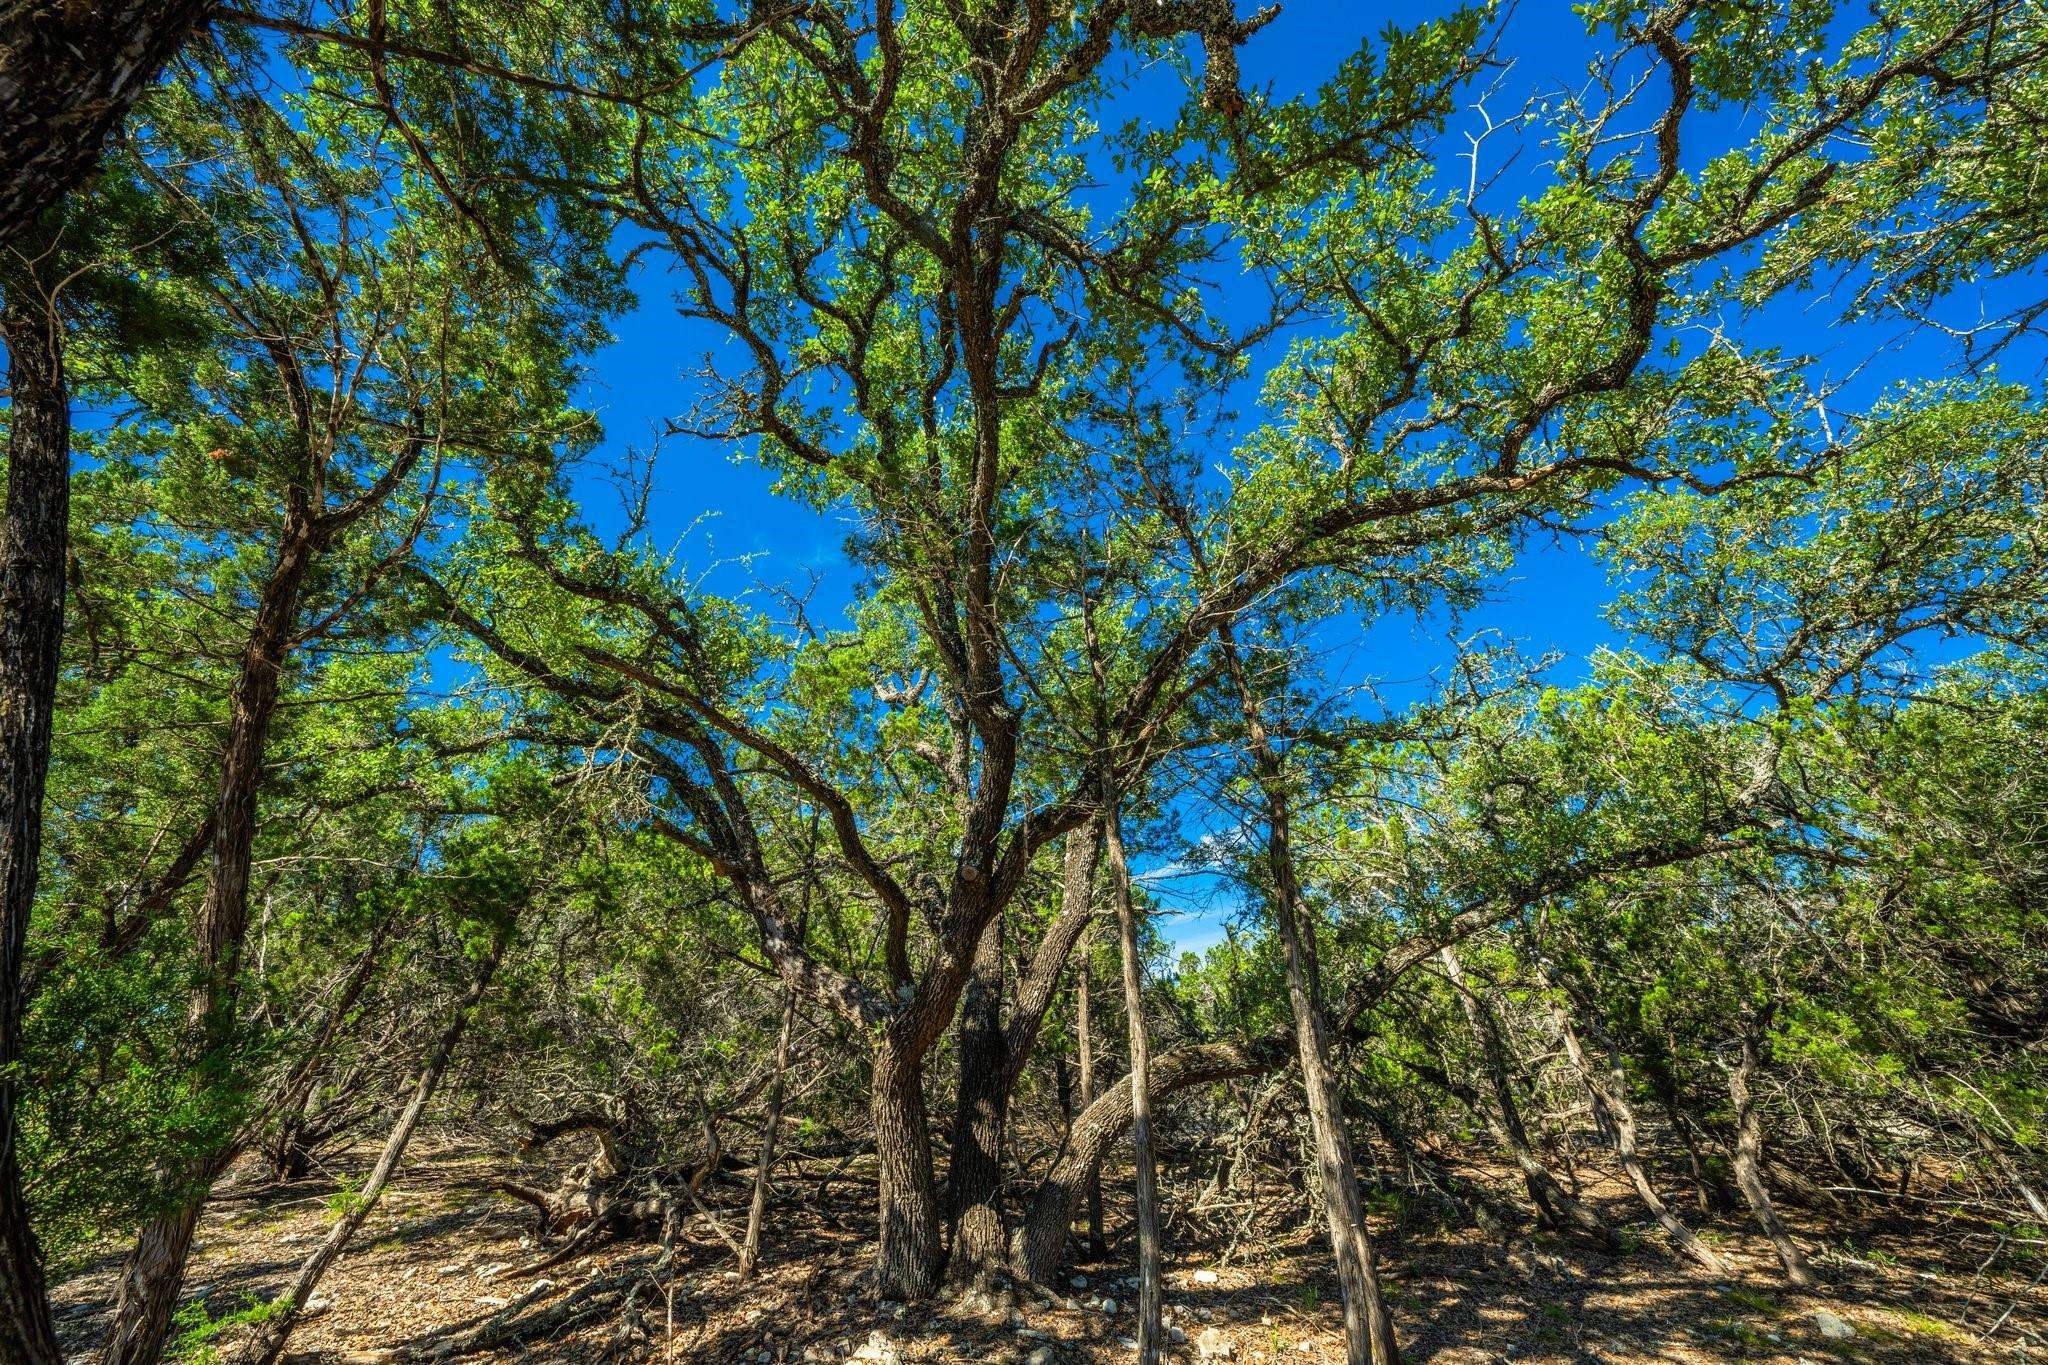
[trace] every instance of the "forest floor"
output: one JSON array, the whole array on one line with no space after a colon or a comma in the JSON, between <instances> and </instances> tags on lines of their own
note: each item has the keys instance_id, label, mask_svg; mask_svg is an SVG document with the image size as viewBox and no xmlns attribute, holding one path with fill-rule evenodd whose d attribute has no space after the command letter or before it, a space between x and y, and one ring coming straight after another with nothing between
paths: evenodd
<instances>
[{"instance_id":1,"label":"forest floor","mask_svg":"<svg viewBox=\"0 0 2048 1365\"><path fill-rule=\"evenodd\" d=\"M471 1358L543 1361L972 1361L1006 1365L1128 1361L1134 1291L1128 1263L1076 1265L1056 1298L1031 1289L915 1305L878 1303L859 1289L868 1243L858 1166L828 1176L828 1162L785 1171L756 1282L739 1283L725 1239L700 1216L681 1234L673 1274L658 1267L659 1247L619 1242L524 1278L515 1271L548 1254L532 1240L532 1211L490 1188L511 1160L446 1136L421 1144L321 1290L292 1343L295 1365L355 1365L433 1357L467 1331L518 1324L498 1347ZM1612 1361L1906 1362L2041 1359L2048 1353L2048 1284L1997 1270L2005 1242L1996 1228L1951 1220L1822 1226L1793 1209L1792 1226L1815 1256L1823 1287L1807 1294L1788 1291L1764 1242L1725 1217L1704 1232L1739 1271L1718 1282L1668 1258L1637 1222L1622 1185L1587 1184L1588 1199L1643 1242L1620 1258L1551 1236L1500 1238L1419 1221L1382 1231L1382 1272L1408 1361L1416 1365ZM1167 1299L1181 1361L1228 1345L1228 1361L1341 1362L1341 1325L1324 1247L1297 1194L1278 1184L1247 1207L1234 1250L1212 1225L1168 1224ZM333 1196L369 1164L370 1149L347 1151L323 1177L286 1187L222 1187L202 1225L179 1321L187 1360L232 1346L236 1316L279 1290L328 1226ZM68 1278L54 1293L66 1348L83 1353L105 1329L117 1260L111 1255ZM722 1210L744 1204L738 1180L715 1193ZM744 1213L718 1213L732 1232Z\"/></svg>"}]
</instances>

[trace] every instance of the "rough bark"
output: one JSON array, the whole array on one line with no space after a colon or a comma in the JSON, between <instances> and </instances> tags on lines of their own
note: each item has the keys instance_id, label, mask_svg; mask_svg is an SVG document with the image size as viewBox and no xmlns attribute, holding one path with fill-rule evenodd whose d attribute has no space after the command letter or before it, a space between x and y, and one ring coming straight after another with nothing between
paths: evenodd
<instances>
[{"instance_id":1,"label":"rough bark","mask_svg":"<svg viewBox=\"0 0 2048 1365\"><path fill-rule=\"evenodd\" d=\"M377 1203L398 1166L426 1108L438 1086L475 1011L496 972L512 934L510 920L499 929L472 982L431 1051L408 1100L393 1127L368 1178L342 1215L304 1262L284 1296L273 1302L274 1315L265 1321L239 1355L241 1365L276 1365L305 1307L324 1274L343 1251Z\"/></svg>"},{"instance_id":2,"label":"rough bark","mask_svg":"<svg viewBox=\"0 0 2048 1365\"><path fill-rule=\"evenodd\" d=\"M739 1276L742 1281L752 1279L757 1266L786 1088L786 1078L796 1014L796 993L785 987L785 1000L775 1053L773 1075L767 1096L762 1141L755 1168L748 1221L737 1266Z\"/></svg>"},{"instance_id":3,"label":"rough bark","mask_svg":"<svg viewBox=\"0 0 2048 1365\"><path fill-rule=\"evenodd\" d=\"M1611 1055L1608 1068L1603 1072L1588 1059L1569 1010L1553 999L1551 1009L1569 1058L1581 1078L1598 1118L1610 1136L1618 1158L1639 1199L1684 1254L1713 1275L1726 1276L1732 1272L1727 1262L1709 1247L1668 1207L1653 1185L1639 1155L1634 1112L1625 1095L1625 1078L1618 1054Z\"/></svg>"},{"instance_id":4,"label":"rough bark","mask_svg":"<svg viewBox=\"0 0 2048 1365\"><path fill-rule=\"evenodd\" d=\"M218 7L213 0L115 0L83 5L72 0L10 0L0 7L0 251L17 242L43 213L88 182L96 171L105 143L183 44L203 30Z\"/></svg>"},{"instance_id":5,"label":"rough bark","mask_svg":"<svg viewBox=\"0 0 2048 1365\"><path fill-rule=\"evenodd\" d=\"M1610 1227L1559 1183L1537 1155L1527 1133L1512 1084L1507 1043L1491 1003L1480 999L1467 983L1461 962L1453 948L1446 947L1440 956L1478 1044L1498 1115L1480 1108L1497 1142L1517 1165L1542 1225L1555 1229L1575 1228L1611 1249L1619 1249L1619 1239Z\"/></svg>"},{"instance_id":6,"label":"rough bark","mask_svg":"<svg viewBox=\"0 0 2048 1365\"><path fill-rule=\"evenodd\" d=\"M941 1260L940 1219L922 1077L921 1051L905 1044L894 1025L885 1031L873 1064L871 1111L877 1156L879 1230L876 1253L877 1291L884 1297L914 1301L932 1293Z\"/></svg>"},{"instance_id":7,"label":"rough bark","mask_svg":"<svg viewBox=\"0 0 2048 1365\"><path fill-rule=\"evenodd\" d=\"M1001 1154L1007 1097L1003 1083L1006 1063L1001 1014L1003 988L1002 917L998 916L984 931L963 997L959 1022L958 1079L948 1179L949 1217L954 1232L949 1272L955 1281L967 1282L1000 1265L1005 1245L998 1200L1001 1177Z\"/></svg>"},{"instance_id":8,"label":"rough bark","mask_svg":"<svg viewBox=\"0 0 2048 1365\"><path fill-rule=\"evenodd\" d=\"M1378 1285L1374 1254L1366 1225L1343 1108L1341 1083L1333 1065L1334 1038L1319 998L1319 975L1313 930L1302 922L1300 889L1291 846L1291 812L1285 772L1245 673L1234 638L1227 627L1218 632L1229 672L1238 692L1267 824L1267 872L1272 884L1269 902L1284 949L1286 987L1320 1179L1320 1194L1343 1299L1347 1358L1354 1365L1396 1365L1401 1357Z\"/></svg>"},{"instance_id":9,"label":"rough bark","mask_svg":"<svg viewBox=\"0 0 2048 1365\"><path fill-rule=\"evenodd\" d=\"M1754 1037L1743 1036L1738 1063L1728 1071L1728 1084L1737 1134L1732 1156L1736 1181L1760 1228L1771 1242L1792 1285L1810 1288L1816 1281L1810 1265L1779 1219L1761 1174L1763 1145L1761 1124L1754 1100L1752 1081L1759 1068L1758 1050Z\"/></svg>"},{"instance_id":10,"label":"rough bark","mask_svg":"<svg viewBox=\"0 0 2048 1365\"><path fill-rule=\"evenodd\" d=\"M20 268L4 278L5 306L0 321L8 348L10 403L5 521L0 526L0 1361L8 1365L53 1365L58 1359L39 1251L30 1221L20 1168L14 1066L21 1056L24 958L41 848L42 818L63 623L68 519L70 417L60 321L28 271Z\"/></svg>"}]
</instances>

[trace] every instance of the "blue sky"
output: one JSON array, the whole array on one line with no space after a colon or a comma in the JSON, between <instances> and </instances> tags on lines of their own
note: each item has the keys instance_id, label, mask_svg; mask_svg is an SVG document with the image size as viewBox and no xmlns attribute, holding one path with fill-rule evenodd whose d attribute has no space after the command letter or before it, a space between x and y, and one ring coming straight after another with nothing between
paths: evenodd
<instances>
[{"instance_id":1,"label":"blue sky","mask_svg":"<svg viewBox=\"0 0 2048 1365\"><path fill-rule=\"evenodd\" d=\"M757 593L756 606L770 607L766 589L814 590L813 618L829 624L848 601L855 581L841 548L850 527L842 520L772 494L768 475L731 447L673 437L660 449L650 530L657 543L679 543L707 586L724 593ZM665 279L650 271L640 278L641 307L618 324L616 342L595 359L584 399L601 413L614 459L630 446L646 449L665 419L685 412L697 391L690 374L719 339L674 317ZM1559 653L1561 675L1573 676L1597 647L1617 641L1600 614L1610 589L1589 546L1566 541L1529 545L1483 607L1457 624L1461 635L1488 629L1516 642L1528 654ZM1245 82L1284 97L1313 88L1332 76L1340 59L1391 20L1412 23L1430 10L1348 4L1336 0L1293 0L1239 54ZM1836 327L1834 306L1818 298L1784 305L1744 324L1744 335L1816 358L1819 372L1837 379L1855 372L1862 391L1908 375L1936 373L1952 359L1944 347L1874 329ZM1491 118L1508 117L1529 98L1580 84L1593 46L1576 16L1554 0L1534 0L1512 15L1498 49L1504 68L1480 85ZM1366 635L1338 621L1329 638L1354 680L1416 685L1447 661L1445 620L1383 622ZM1163 877L1153 883L1164 899L1162 929L1179 948L1198 950L1222 938L1222 925L1237 908L1234 890L1209 878ZM1184 87L1172 66L1161 62L1133 79L1122 111L1165 118ZM1462 133L1483 131L1488 115L1468 106L1453 119L1442 148L1442 175L1462 186L1467 174ZM1542 148L1526 145L1494 193L1511 198L1542 180ZM1697 121L1702 150L1717 150L1746 136L1739 115L1707 115ZM593 480L583 490L600 525L611 490ZM1511 143L1505 137L1486 143L1486 154L1505 154ZM1151 863L1155 873L1168 868L1163 854Z\"/></svg>"}]
</instances>

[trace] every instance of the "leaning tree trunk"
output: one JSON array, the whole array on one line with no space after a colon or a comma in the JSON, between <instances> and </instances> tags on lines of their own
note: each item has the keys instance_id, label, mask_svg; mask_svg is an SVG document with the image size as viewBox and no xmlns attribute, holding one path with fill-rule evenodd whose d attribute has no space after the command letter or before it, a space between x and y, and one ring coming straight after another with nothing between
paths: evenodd
<instances>
[{"instance_id":1,"label":"leaning tree trunk","mask_svg":"<svg viewBox=\"0 0 2048 1365\"><path fill-rule=\"evenodd\" d=\"M10 407L5 521L0 526L0 1361L10 1365L51 1365L60 1360L20 1168L15 1067L21 1057L24 956L37 879L63 619L68 522L69 410L59 318L26 270L15 270L5 280L5 306L0 320L9 352Z\"/></svg>"},{"instance_id":2,"label":"leaning tree trunk","mask_svg":"<svg viewBox=\"0 0 2048 1365\"><path fill-rule=\"evenodd\" d=\"M1738 1064L1727 1072L1736 1130L1733 1163L1737 1183L1761 1229L1771 1242L1792 1285L1809 1288L1817 1281L1808 1261L1780 1221L1761 1174L1763 1142L1751 1084L1759 1065L1755 1039L1747 1034L1742 1038Z\"/></svg>"},{"instance_id":3,"label":"leaning tree trunk","mask_svg":"<svg viewBox=\"0 0 2048 1365\"><path fill-rule=\"evenodd\" d=\"M1562 1004L1553 999L1551 1009L1568 1056L1580 1076L1595 1109L1609 1130L1618 1158L1639 1199L1683 1253L1711 1274L1726 1276L1732 1272L1727 1262L1709 1247L1669 1208L1655 1189L1641 1161L1637 1145L1635 1116L1625 1094L1624 1078L1618 1053L1611 1058L1609 1072L1603 1077L1586 1056L1570 1014Z\"/></svg>"},{"instance_id":4,"label":"leaning tree trunk","mask_svg":"<svg viewBox=\"0 0 2048 1365\"><path fill-rule=\"evenodd\" d=\"M1485 1115L1497 1141L1516 1163L1542 1225L1558 1230L1569 1224L1612 1250L1620 1249L1619 1237L1596 1214L1561 1185L1534 1152L1514 1092L1509 1067L1508 1046L1490 1002L1482 1001L1468 986L1456 950L1447 946L1439 954L1480 1050L1500 1119Z\"/></svg>"},{"instance_id":5,"label":"leaning tree trunk","mask_svg":"<svg viewBox=\"0 0 2048 1365\"><path fill-rule=\"evenodd\" d=\"M1113 806L1106 819L1107 846L1120 932L1123 988L1130 1056L1131 1127L1134 1155L1139 1264L1137 1355L1138 1365L1156 1365L1162 1358L1161 1257L1157 1178L1151 1128L1149 1039L1142 992L1137 917L1131 893L1131 878L1121 837L1120 813Z\"/></svg>"},{"instance_id":6,"label":"leaning tree trunk","mask_svg":"<svg viewBox=\"0 0 2048 1365\"><path fill-rule=\"evenodd\" d=\"M767 1096L762 1141L756 1164L748 1219L737 1267L739 1277L743 1282L753 1278L757 1266L786 1090L786 1081L796 1014L796 994L793 988L785 987L785 997L775 1053L772 1078Z\"/></svg>"},{"instance_id":7,"label":"leaning tree trunk","mask_svg":"<svg viewBox=\"0 0 2048 1365\"><path fill-rule=\"evenodd\" d=\"M1318 997L1319 977L1313 932L1301 922L1301 899L1290 839L1290 806L1282 766L1244 672L1233 636L1226 627L1219 635L1228 669L1237 688L1267 818L1268 873L1272 882L1271 904L1285 953L1285 980L1318 1167L1326 1225L1343 1297L1347 1356L1352 1365L1398 1365L1400 1354L1380 1291L1342 1104L1342 1087L1332 1062L1333 1038Z\"/></svg>"},{"instance_id":8,"label":"leaning tree trunk","mask_svg":"<svg viewBox=\"0 0 2048 1365\"><path fill-rule=\"evenodd\" d=\"M214 814L212 862L194 930L202 972L188 1008L196 1056L217 1055L234 1045L241 949L247 928L249 884L267 742L306 577L323 542L321 525L297 489L287 511L277 559L260 595L256 617L244 644L242 665L230 703L228 734ZM165 1172L166 1207L146 1223L119 1276L113 1326L101 1357L101 1365L155 1365L163 1350L198 1220L212 1184L237 1153L240 1137L232 1137ZM203 1084L195 1067L192 1084Z\"/></svg>"},{"instance_id":9,"label":"leaning tree trunk","mask_svg":"<svg viewBox=\"0 0 2048 1365\"><path fill-rule=\"evenodd\" d=\"M1073 1123L1069 1145L1040 1183L1011 1242L1012 1272L1037 1284L1051 1284L1064 1266L1070 1227L1090 1176L1099 1169L1111 1146L1132 1128L1134 1106L1129 1076L1104 1091ZM1284 1042L1276 1037L1250 1045L1229 1042L1202 1044L1166 1052L1151 1065L1151 1095L1161 1096L1197 1085L1278 1071L1288 1060Z\"/></svg>"},{"instance_id":10,"label":"leaning tree trunk","mask_svg":"<svg viewBox=\"0 0 2048 1365\"><path fill-rule=\"evenodd\" d=\"M433 1096L476 1009L495 974L512 935L513 923L509 916L498 929L472 983L430 1053L408 1101L394 1125L365 1184L349 1202L345 1212L305 1261L287 1292L271 1304L272 1316L266 1319L239 1356L241 1365L275 1365L318 1283L368 1217L400 1163L426 1107Z\"/></svg>"},{"instance_id":11,"label":"leaning tree trunk","mask_svg":"<svg viewBox=\"0 0 2048 1365\"><path fill-rule=\"evenodd\" d=\"M88 5L62 0L9 0L0 7L0 251L15 245L41 214L87 183L98 166L104 144L187 39L205 28L217 7L215 0L102 0Z\"/></svg>"}]
</instances>

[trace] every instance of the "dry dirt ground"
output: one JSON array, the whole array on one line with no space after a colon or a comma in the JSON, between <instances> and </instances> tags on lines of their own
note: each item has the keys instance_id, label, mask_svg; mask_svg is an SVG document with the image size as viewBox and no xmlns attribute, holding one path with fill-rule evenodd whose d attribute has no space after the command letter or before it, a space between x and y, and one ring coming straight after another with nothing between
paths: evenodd
<instances>
[{"instance_id":1,"label":"dry dirt ground","mask_svg":"<svg viewBox=\"0 0 2048 1365\"><path fill-rule=\"evenodd\" d=\"M1134 1321L1128 1263L1080 1264L1055 1298L1030 1289L908 1306L875 1301L859 1289L866 1241L858 1166L826 1182L823 1169L786 1173L758 1281L739 1284L724 1237L701 1216L690 1222L665 1268L657 1246L616 1244L529 1276L516 1273L548 1252L531 1240L531 1210L490 1189L510 1161L445 1136L421 1147L320 1290L320 1310L292 1338L295 1365L355 1365L433 1357L467 1331L512 1327L500 1345L470 1358L529 1361L972 1361L1000 1365L1128 1361ZM1588 1185L1587 1194L1641 1243L1619 1258L1546 1236L1505 1241L1410 1220L1400 1229L1382 1225L1382 1272L1407 1358L1416 1365L1477 1365L1481 1362L1866 1362L2038 1360L2048 1353L2048 1290L1998 1229L1953 1218L1827 1228L1789 1211L1824 1280L1815 1293L1788 1292L1763 1242L1724 1218L1706 1234L1740 1269L1733 1281L1704 1278L1664 1254L1617 1186ZM1169 1225L1168 1314L1183 1338L1173 1358L1195 1361L1198 1343L1228 1343L1231 1362L1342 1362L1335 1286L1299 1197L1278 1186L1259 1197L1269 1231L1226 1249L1171 1246L1203 1240L1189 1224ZM275 1293L327 1228L334 1191L367 1164L368 1150L346 1154L326 1178L281 1189L221 1189L202 1227L180 1319L188 1361L230 1350L239 1329L221 1321ZM115 1262L111 1256L68 1278L55 1293L67 1347L83 1353L105 1328ZM745 1199L737 1181L714 1196L728 1210Z\"/></svg>"}]
</instances>

